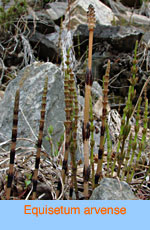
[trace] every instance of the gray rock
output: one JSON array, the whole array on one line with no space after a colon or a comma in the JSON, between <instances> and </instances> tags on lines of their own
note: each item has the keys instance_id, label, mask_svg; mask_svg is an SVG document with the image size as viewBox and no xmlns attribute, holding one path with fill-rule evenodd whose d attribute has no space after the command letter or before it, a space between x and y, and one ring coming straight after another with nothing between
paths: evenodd
<instances>
[{"instance_id":1,"label":"gray rock","mask_svg":"<svg viewBox=\"0 0 150 230\"><path fill-rule=\"evenodd\" d=\"M97 23L105 25L111 25L111 22L115 16L114 15L111 9L98 0L88 0L88 2L87 4L87 0L76 0L71 4L71 8L70 10L71 14L70 23L72 29L78 28L77 27L78 25L87 23L87 13L88 7L91 3L94 6L95 10L96 19ZM68 11L65 18L64 24L67 25L69 21L69 18ZM117 21L117 18L116 19Z\"/></svg>"},{"instance_id":2,"label":"gray rock","mask_svg":"<svg viewBox=\"0 0 150 230\"><path fill-rule=\"evenodd\" d=\"M140 40L143 34L143 31L140 29L130 27L118 26L109 26L101 25L97 24L95 29L94 32L94 44L97 43L102 43L106 42L113 47L113 49L117 50L118 51L122 51L129 52L133 50L134 49L136 40ZM89 32L88 30L88 26L86 25L79 25L77 29L74 34L74 43L77 44L77 39L79 35L80 43L86 40L88 41ZM84 44L86 48L87 45L88 44Z\"/></svg>"},{"instance_id":3,"label":"gray rock","mask_svg":"<svg viewBox=\"0 0 150 230\"><path fill-rule=\"evenodd\" d=\"M94 81L92 85L91 91L92 93L92 101L94 96L94 99L98 99L99 97L103 95L102 88L97 81ZM84 100L85 100L83 96L79 95L78 98L79 105L80 105L83 110L84 108Z\"/></svg>"},{"instance_id":4,"label":"gray rock","mask_svg":"<svg viewBox=\"0 0 150 230\"><path fill-rule=\"evenodd\" d=\"M47 34L55 32L55 25L53 21L54 20L51 20L48 14L44 12L37 12L33 15L31 14L26 16L25 19L27 20L28 26L32 32L33 34L33 30L35 32L34 30L36 29L37 32L39 32L43 34ZM35 27L36 25L36 28Z\"/></svg>"},{"instance_id":5,"label":"gray rock","mask_svg":"<svg viewBox=\"0 0 150 230\"><path fill-rule=\"evenodd\" d=\"M140 14L148 17L149 19L150 17L150 3L148 2L143 2L142 6L140 10Z\"/></svg>"},{"instance_id":6,"label":"gray rock","mask_svg":"<svg viewBox=\"0 0 150 230\"><path fill-rule=\"evenodd\" d=\"M13 113L14 101L15 93L21 79L26 78L20 92L20 108L23 112L26 118L33 130L36 136L38 136L39 125L41 104L45 76L49 75L48 76L48 90L47 97L46 114L44 131L43 144L48 153L49 151L49 143L45 138L47 135L48 126L52 125L54 129L53 132L52 137L54 145L60 140L60 138L64 131L64 125L63 125L65 118L64 105L64 96L63 81L60 69L55 65L49 62L46 63L36 62L21 70L18 75L15 79L11 81L7 88L3 99L0 103L0 130L3 135L7 136L6 140L11 138ZM25 137L35 141L35 137L34 137L21 112L19 112L18 131L18 137ZM23 146L31 146L31 144L27 142L23 142ZM21 146L19 140L17 143Z\"/></svg>"},{"instance_id":7,"label":"gray rock","mask_svg":"<svg viewBox=\"0 0 150 230\"><path fill-rule=\"evenodd\" d=\"M90 200L135 200L136 198L129 185L125 182L124 181L120 182L116 179L112 178L104 178L100 183L100 185L95 189L94 190L90 198Z\"/></svg>"},{"instance_id":8,"label":"gray rock","mask_svg":"<svg viewBox=\"0 0 150 230\"><path fill-rule=\"evenodd\" d=\"M126 6L131 7L138 8L142 5L142 1L140 0L121 0L122 3Z\"/></svg>"},{"instance_id":9,"label":"gray rock","mask_svg":"<svg viewBox=\"0 0 150 230\"><path fill-rule=\"evenodd\" d=\"M133 25L140 28L145 29L143 30L149 29L150 23L150 18L147 17L143 15L141 15L127 11L123 14L120 14L119 16L120 20L124 20L126 22L131 25Z\"/></svg>"},{"instance_id":10,"label":"gray rock","mask_svg":"<svg viewBox=\"0 0 150 230\"><path fill-rule=\"evenodd\" d=\"M124 99L128 92L128 88L129 84L128 77L130 74L130 70L132 66L132 59L136 40L140 41L143 34L143 30L132 27L114 26L106 26L97 24L94 33L93 45L94 49L93 48L92 66L93 78L99 82L102 80L105 73L108 59L110 59L111 65L110 75L110 79L117 75L117 78L111 83L109 88L110 92L112 92L116 95L123 96ZM88 40L89 34L87 25L80 25L74 33L74 46L78 45L78 39L82 45L80 48L81 53L85 53L88 45ZM83 73L79 75L80 79L83 79L84 74ZM139 92L141 89L138 82L138 86ZM124 87L119 87L123 85ZM77 48L76 51L77 53Z\"/></svg>"},{"instance_id":11,"label":"gray rock","mask_svg":"<svg viewBox=\"0 0 150 230\"><path fill-rule=\"evenodd\" d=\"M143 41L147 44L149 44L150 42L150 31L146 31L143 37L142 38Z\"/></svg>"},{"instance_id":12,"label":"gray rock","mask_svg":"<svg viewBox=\"0 0 150 230\"><path fill-rule=\"evenodd\" d=\"M104 48L100 49L103 51L101 52L97 52L97 51L93 54L92 59L92 71L93 77L96 81L97 80L101 79L102 80L100 73L101 71L101 66L104 66L105 60L107 60L111 58L109 57L113 54L110 52L106 50L109 48L109 43L108 45L105 41L102 46ZM98 44L99 48L101 47Z\"/></svg>"},{"instance_id":13,"label":"gray rock","mask_svg":"<svg viewBox=\"0 0 150 230\"><path fill-rule=\"evenodd\" d=\"M37 12L34 14L33 15L32 13L24 18L27 20L28 26L30 30L30 34L28 36L29 41L34 51L34 54L36 58L37 56L39 60L45 61L49 60L51 62L55 63L58 61L60 61L60 53L56 45L56 39L55 39L52 41L48 39L48 36L52 34L55 34L55 38L57 36L56 27L54 23L50 18L48 14L44 12Z\"/></svg>"},{"instance_id":14,"label":"gray rock","mask_svg":"<svg viewBox=\"0 0 150 230\"><path fill-rule=\"evenodd\" d=\"M55 25L57 26L55 26L56 32L48 34L45 36L49 41L54 42L52 43L58 46L59 38L59 34L60 30L59 26Z\"/></svg>"},{"instance_id":15,"label":"gray rock","mask_svg":"<svg viewBox=\"0 0 150 230\"><path fill-rule=\"evenodd\" d=\"M37 32L35 32L30 38L29 36L29 41L35 52L36 49L35 56L38 56L39 59L43 61L43 60L46 61L48 60L54 63L56 63L58 56L58 62L60 59L60 53L58 48L57 47L55 42L50 40L48 37L41 33ZM34 48L35 47L37 48Z\"/></svg>"},{"instance_id":16,"label":"gray rock","mask_svg":"<svg viewBox=\"0 0 150 230\"><path fill-rule=\"evenodd\" d=\"M93 96L98 99L99 97L103 95L102 88L97 81L94 81L92 85L92 90L91 88L92 94Z\"/></svg>"},{"instance_id":17,"label":"gray rock","mask_svg":"<svg viewBox=\"0 0 150 230\"><path fill-rule=\"evenodd\" d=\"M78 101L79 105L83 111L84 108L84 102L85 100L83 96L79 95L78 97Z\"/></svg>"},{"instance_id":18,"label":"gray rock","mask_svg":"<svg viewBox=\"0 0 150 230\"><path fill-rule=\"evenodd\" d=\"M55 2L47 4L47 5L51 8L46 10L51 19L55 21L56 20L57 20L63 16L64 15L65 15L66 10L68 6L68 3L62 2Z\"/></svg>"}]
</instances>

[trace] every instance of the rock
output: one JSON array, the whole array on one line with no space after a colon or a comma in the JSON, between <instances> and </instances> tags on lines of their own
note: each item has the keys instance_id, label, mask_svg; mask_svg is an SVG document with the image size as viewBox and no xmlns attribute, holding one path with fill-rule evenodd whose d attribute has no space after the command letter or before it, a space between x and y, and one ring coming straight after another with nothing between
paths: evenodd
<instances>
[{"instance_id":1,"label":"rock","mask_svg":"<svg viewBox=\"0 0 150 230\"><path fill-rule=\"evenodd\" d=\"M36 12L36 13L31 10L31 14L25 17L25 18L27 21L29 29L30 27L31 33L34 33L36 28L36 32L39 32L43 34L49 34L55 32L55 25L53 21L54 20L51 20L48 14L44 12Z\"/></svg>"},{"instance_id":2,"label":"rock","mask_svg":"<svg viewBox=\"0 0 150 230\"><path fill-rule=\"evenodd\" d=\"M119 182L117 179L111 178L105 178L101 180L100 185L96 188L94 190L90 198L90 200L136 200L136 198L130 187L127 183L123 181Z\"/></svg>"},{"instance_id":3,"label":"rock","mask_svg":"<svg viewBox=\"0 0 150 230\"><path fill-rule=\"evenodd\" d=\"M55 43L49 39L49 37L37 32L35 32L29 39L30 43L33 48L35 56L36 58L37 56L39 60L46 61L48 60L54 63L57 63L57 57L59 62L60 60L60 53L57 47L56 48L56 43Z\"/></svg>"},{"instance_id":4,"label":"rock","mask_svg":"<svg viewBox=\"0 0 150 230\"><path fill-rule=\"evenodd\" d=\"M107 117L109 130L110 138L112 142L112 143L117 144L118 138L120 134L121 122L121 117L117 110L115 109L111 109L109 112Z\"/></svg>"},{"instance_id":5,"label":"rock","mask_svg":"<svg viewBox=\"0 0 150 230\"><path fill-rule=\"evenodd\" d=\"M103 99L101 95L93 107L93 112L96 117L100 119L101 115L102 117L102 112L103 106L102 101ZM108 103L107 108L108 113L110 111L110 107Z\"/></svg>"},{"instance_id":6,"label":"rock","mask_svg":"<svg viewBox=\"0 0 150 230\"><path fill-rule=\"evenodd\" d=\"M145 32L142 38L142 42L143 41L147 44L149 44L150 42L150 31L146 31L148 32Z\"/></svg>"},{"instance_id":7,"label":"rock","mask_svg":"<svg viewBox=\"0 0 150 230\"><path fill-rule=\"evenodd\" d=\"M3 99L4 95L4 91L0 90L0 101Z\"/></svg>"},{"instance_id":8,"label":"rock","mask_svg":"<svg viewBox=\"0 0 150 230\"><path fill-rule=\"evenodd\" d=\"M149 18L150 18L150 3L148 2L143 2L142 6L140 10L140 14L145 16Z\"/></svg>"},{"instance_id":9,"label":"rock","mask_svg":"<svg viewBox=\"0 0 150 230\"><path fill-rule=\"evenodd\" d=\"M122 3L126 6L131 7L138 8L142 5L142 1L140 0L121 0Z\"/></svg>"},{"instance_id":10,"label":"rock","mask_svg":"<svg viewBox=\"0 0 150 230\"><path fill-rule=\"evenodd\" d=\"M55 31L57 31L56 27L54 23L50 18L48 14L43 12L32 12L32 10L30 10L30 15L26 16L26 20L28 21L28 26L30 30L30 34L28 34L28 38L31 45L33 49L35 57L38 57L38 60L45 61L49 60L51 62L55 63L58 61L60 61L60 53L57 47L56 46L56 39L54 42L49 39L48 36L50 36L52 34L59 34Z\"/></svg>"},{"instance_id":11,"label":"rock","mask_svg":"<svg viewBox=\"0 0 150 230\"><path fill-rule=\"evenodd\" d=\"M0 143L5 142L7 137L3 134L1 132L0 134Z\"/></svg>"},{"instance_id":12,"label":"rock","mask_svg":"<svg viewBox=\"0 0 150 230\"><path fill-rule=\"evenodd\" d=\"M124 12L125 14L125 12L130 10L130 8L123 5L120 1L106 0L102 0L103 3L104 1L104 5L105 3L108 7L112 8L111 9L115 15L116 16L118 17L118 13L120 12Z\"/></svg>"},{"instance_id":13,"label":"rock","mask_svg":"<svg viewBox=\"0 0 150 230\"><path fill-rule=\"evenodd\" d=\"M54 20L54 21L59 19L63 16L65 15L66 10L68 6L68 3L62 2L53 2L46 5L51 8L46 10L46 11L52 20Z\"/></svg>"},{"instance_id":14,"label":"rock","mask_svg":"<svg viewBox=\"0 0 150 230\"><path fill-rule=\"evenodd\" d=\"M150 22L150 18L147 17L143 15L141 15L127 11L126 10L125 14L120 14L120 20L122 20L122 19L127 22L129 23L127 24L133 25L139 27L143 29L148 28L149 30Z\"/></svg>"},{"instance_id":15,"label":"rock","mask_svg":"<svg viewBox=\"0 0 150 230\"><path fill-rule=\"evenodd\" d=\"M92 51L94 52L92 58L92 70L93 78L96 80L101 79L102 81L102 79L99 74L99 69L101 69L100 65L101 66L103 66L105 62L105 60L110 58L111 54L109 52L105 52L104 49L104 47L106 47L109 45L105 43L107 42L104 42L103 45L103 49L102 47L101 52L97 51L96 52ZM102 55L103 50L104 52ZM100 46L99 47L100 49Z\"/></svg>"},{"instance_id":16,"label":"rock","mask_svg":"<svg viewBox=\"0 0 150 230\"><path fill-rule=\"evenodd\" d=\"M98 83L102 84L101 81L105 73L108 59L110 59L111 63L110 78L110 88L109 86L110 93L114 92L115 95L119 95L125 97L127 96L129 83L129 78L131 71L133 54L136 40L140 41L142 36L144 32L140 29L132 27L114 26L106 26L97 24L94 32L93 47L92 66L93 78L98 81ZM74 46L78 45L78 39L82 45L80 47L80 52L85 54L88 44L88 29L87 25L80 25L74 33ZM81 73L78 79L81 79ZM76 48L76 54L78 51ZM124 85L126 87L120 87ZM138 89L141 90L141 87ZM84 71L84 66L83 69ZM83 76L84 78L84 73ZM140 76L139 79L140 81Z\"/></svg>"},{"instance_id":17,"label":"rock","mask_svg":"<svg viewBox=\"0 0 150 230\"><path fill-rule=\"evenodd\" d=\"M6 140L11 138L14 101L15 92L19 85L20 80L25 77L25 80L20 92L20 107L18 127L18 137L25 137L35 141L35 139L20 110L22 110L28 122L32 128L36 136L38 136L39 124L40 114L42 95L44 84L45 76L49 75L48 76L48 91L47 96L46 115L44 131L43 144L48 153L50 152L49 146L49 142L45 138L47 135L47 130L50 125L54 127L52 138L55 147L58 140L59 141L64 131L64 125L63 125L65 118L64 106L65 108L64 100L64 96L63 81L60 69L55 65L49 62L46 63L36 62L31 65L29 65L20 71L18 75L15 79L11 81L7 88L3 99L0 103L0 127L1 133L8 137L4 140ZM31 143L25 141L20 144L28 147ZM20 142L18 140L18 146Z\"/></svg>"},{"instance_id":18,"label":"rock","mask_svg":"<svg viewBox=\"0 0 150 230\"><path fill-rule=\"evenodd\" d=\"M87 4L87 1L85 0L76 0L71 4L70 13L71 17L70 19L70 23L71 29L76 29L78 25L87 23L87 12L89 4L91 4L94 6L95 10L96 19L97 23L104 25L111 25L111 23L112 19L113 21L114 15L111 9L98 0L89 0ZM64 24L67 25L69 20L69 17L67 12L65 19Z\"/></svg>"},{"instance_id":19,"label":"rock","mask_svg":"<svg viewBox=\"0 0 150 230\"><path fill-rule=\"evenodd\" d=\"M84 109L84 102L85 100L83 96L79 95L78 96L78 100L79 106L80 106L83 111Z\"/></svg>"},{"instance_id":20,"label":"rock","mask_svg":"<svg viewBox=\"0 0 150 230\"><path fill-rule=\"evenodd\" d=\"M102 88L97 81L94 81L92 85L91 92L92 90L92 96L93 94L94 98L98 98L97 99L101 96L103 95Z\"/></svg>"},{"instance_id":21,"label":"rock","mask_svg":"<svg viewBox=\"0 0 150 230\"><path fill-rule=\"evenodd\" d=\"M102 89L102 88L97 81L94 81L92 85L91 91L92 93L92 101L94 96L94 99L99 99L100 96L101 98L103 94ZM78 98L79 105L81 106L82 110L84 110L84 100L85 100L83 96L79 95Z\"/></svg>"},{"instance_id":22,"label":"rock","mask_svg":"<svg viewBox=\"0 0 150 230\"><path fill-rule=\"evenodd\" d=\"M34 51L34 55L40 60L43 61L47 61L47 60L54 63L59 62L60 62L60 52L58 48L57 49L57 44L59 33L58 25L57 27L51 19L50 19L48 14L43 12L36 12L35 16L33 12L30 12L32 13L25 18L28 20L28 26L30 29L30 33L28 36L29 41ZM52 40L51 38L52 36Z\"/></svg>"},{"instance_id":23,"label":"rock","mask_svg":"<svg viewBox=\"0 0 150 230\"><path fill-rule=\"evenodd\" d=\"M104 41L108 43L112 46L112 48L118 51L122 51L129 52L133 50L134 49L136 40L140 40L143 34L143 31L139 29L135 28L120 26L108 26L96 24L96 27L94 31L94 44L97 43L103 43ZM80 41L80 43L84 41L84 46L82 47L87 47L87 45L89 44L85 42L86 39L88 43L88 37L89 35L88 26L86 25L79 25L77 29L74 34L74 40L75 46L77 43L77 37L79 37Z\"/></svg>"},{"instance_id":24,"label":"rock","mask_svg":"<svg viewBox=\"0 0 150 230\"><path fill-rule=\"evenodd\" d=\"M143 29L145 31L149 30L150 20L150 3L146 2L143 1L142 5L140 8L141 9L135 9L136 7L134 7L134 8L134 12L132 8L131 8L126 5L128 4L122 5L124 4L120 3L127 0L117 1L113 1L109 0L110 6L110 7L119 20L117 21L113 20L113 25L130 26L135 26L135 27ZM133 1L129 1L131 0L127 1L132 4L133 4ZM137 4L137 8L139 8L139 4L138 6ZM137 0L139 1L141 0Z\"/></svg>"},{"instance_id":25,"label":"rock","mask_svg":"<svg viewBox=\"0 0 150 230\"><path fill-rule=\"evenodd\" d=\"M52 44L55 44L55 47L57 45L58 47L60 32L60 27L56 25L55 26L55 30L57 31L46 35L45 37L50 41L54 43ZM64 32L62 29L61 39L62 39Z\"/></svg>"}]
</instances>

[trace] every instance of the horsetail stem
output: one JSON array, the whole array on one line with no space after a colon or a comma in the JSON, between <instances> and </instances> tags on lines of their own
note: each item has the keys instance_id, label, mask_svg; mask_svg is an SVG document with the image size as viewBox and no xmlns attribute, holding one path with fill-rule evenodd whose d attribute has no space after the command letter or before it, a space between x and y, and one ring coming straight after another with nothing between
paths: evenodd
<instances>
[{"instance_id":1,"label":"horsetail stem","mask_svg":"<svg viewBox=\"0 0 150 230\"><path fill-rule=\"evenodd\" d=\"M65 153L62 168L62 179L64 184L65 182L65 178L67 174L68 168L68 162L69 150L71 135L70 136L71 126L71 110L70 106L71 102L70 95L70 86L69 77L70 69L69 67L70 63L69 59L70 55L70 49L68 49L67 54L67 62L66 60L67 69L65 71L64 89L65 99L65 104L66 120L64 124L65 124L66 139L65 144Z\"/></svg>"},{"instance_id":2,"label":"horsetail stem","mask_svg":"<svg viewBox=\"0 0 150 230\"><path fill-rule=\"evenodd\" d=\"M76 90L75 85L74 75L71 71L70 76L70 90L71 96L70 94L71 102L71 111L72 109L71 116L71 135L70 150L72 166L72 180L70 192L71 191L73 190L73 185L75 189L76 199L80 198L79 197L78 192L77 181L76 177L77 171L76 157L75 157L77 146L77 134L78 116L78 103ZM71 196L71 192L70 193Z\"/></svg>"},{"instance_id":3,"label":"horsetail stem","mask_svg":"<svg viewBox=\"0 0 150 230\"><path fill-rule=\"evenodd\" d=\"M139 163L139 162L141 155L142 152L145 146L146 138L147 129L148 117L148 100L149 99L145 98L146 99L145 104L145 109L144 113L143 126L142 134L142 138L139 144L139 149L135 165L132 170L131 175L129 181L130 182L131 182L134 175L134 173Z\"/></svg>"},{"instance_id":4,"label":"horsetail stem","mask_svg":"<svg viewBox=\"0 0 150 230\"><path fill-rule=\"evenodd\" d=\"M92 55L93 39L93 34L96 20L95 16L95 12L94 8L92 4L90 4L88 8L87 17L88 22L89 34L89 45L88 60L88 66L89 72L92 68Z\"/></svg>"},{"instance_id":5,"label":"horsetail stem","mask_svg":"<svg viewBox=\"0 0 150 230\"><path fill-rule=\"evenodd\" d=\"M70 68L69 79L69 85L70 99L70 118L72 123L73 123L74 115L74 95L75 91L74 82L74 74L73 74L71 69Z\"/></svg>"},{"instance_id":6,"label":"horsetail stem","mask_svg":"<svg viewBox=\"0 0 150 230\"><path fill-rule=\"evenodd\" d=\"M103 83L104 87L103 90L103 103L102 118L101 133L100 140L100 144L98 154L98 161L97 170L95 176L95 186L97 186L99 180L101 176L102 178L102 166L103 162L104 148L105 129L106 125L107 110L108 98L108 87L109 81L110 65L110 60L108 60L106 71L106 72L103 78Z\"/></svg>"},{"instance_id":7,"label":"horsetail stem","mask_svg":"<svg viewBox=\"0 0 150 230\"><path fill-rule=\"evenodd\" d=\"M135 134L134 139L132 143L132 153L130 161L128 168L127 176L127 180L129 183L130 179L129 179L131 168L132 168L132 164L135 156L135 154L137 147L138 134L139 130L140 113L141 99L142 98L140 98L137 110L136 120L135 127Z\"/></svg>"},{"instance_id":8,"label":"horsetail stem","mask_svg":"<svg viewBox=\"0 0 150 230\"><path fill-rule=\"evenodd\" d=\"M118 158L118 165L119 163L118 168L117 175L119 178L120 174L121 167L122 165L125 157L125 153L124 149L126 140L130 132L131 126L129 120L133 109L131 108L133 108L132 103L132 98L133 98L131 93L132 89L132 88L130 85L128 96L128 98L125 109L124 110L125 119L123 119L121 123L122 127L122 135L120 136L121 150L121 152L118 148L117 150Z\"/></svg>"},{"instance_id":9,"label":"horsetail stem","mask_svg":"<svg viewBox=\"0 0 150 230\"><path fill-rule=\"evenodd\" d=\"M136 63L137 65L137 58L136 60L137 53L138 41L136 41L134 52L133 65L131 69L132 76L130 77L130 81L131 85L129 88L128 97L126 105L123 112L123 116L122 118L120 131L118 144L117 148L117 152L115 156L114 162L112 166L111 174L113 177L113 174L115 167L117 159L118 159L118 165L119 163L117 174L118 178L120 175L121 167L123 163L125 155L125 151L124 150L126 140L130 132L131 125L130 124L130 119L132 115L133 110L133 106L132 102L135 96L135 86L138 80L138 79L136 76L137 72L137 68ZM120 150L121 147L121 152Z\"/></svg>"},{"instance_id":10,"label":"horsetail stem","mask_svg":"<svg viewBox=\"0 0 150 230\"><path fill-rule=\"evenodd\" d=\"M93 190L95 186L94 177L95 174L94 169L94 147L95 143L94 138L94 126L93 119L94 121L93 116L92 101L92 96L90 99L90 120L91 124L90 127L90 131L91 141L90 139L91 150L90 161L92 172L92 186Z\"/></svg>"},{"instance_id":11,"label":"horsetail stem","mask_svg":"<svg viewBox=\"0 0 150 230\"><path fill-rule=\"evenodd\" d=\"M125 156L125 164L123 168L121 180L123 181L124 179L125 173L127 172L128 168L128 162L130 158L130 155L132 147L132 133L130 133L129 140L128 144L127 153Z\"/></svg>"},{"instance_id":12,"label":"horsetail stem","mask_svg":"<svg viewBox=\"0 0 150 230\"><path fill-rule=\"evenodd\" d=\"M15 157L16 147L17 132L18 126L18 119L19 107L20 91L21 90L17 89L15 97L14 107L13 118L13 119L12 136L11 141L12 139L11 144L10 159L8 175L7 184L6 195L6 199L8 200L10 199L11 189L13 178L13 170Z\"/></svg>"},{"instance_id":13,"label":"horsetail stem","mask_svg":"<svg viewBox=\"0 0 150 230\"><path fill-rule=\"evenodd\" d=\"M42 142L44 126L45 120L46 104L47 91L48 85L48 75L45 80L44 88L43 93L42 99L41 114L39 130L39 132L37 146L36 159L35 164L35 168L33 178L33 191L32 200L35 200L36 198L36 192L37 184L38 172L40 161L40 157Z\"/></svg>"},{"instance_id":14,"label":"horsetail stem","mask_svg":"<svg viewBox=\"0 0 150 230\"><path fill-rule=\"evenodd\" d=\"M135 96L135 86L138 80L138 77L136 77L137 71L137 65L136 67L137 61L137 53L138 41L136 41L134 52L133 67L132 65L131 71L132 75L130 79L131 86L130 86L129 90L128 99L126 104L125 111L126 118L125 123L123 127L122 140L121 152L118 156L118 162L119 164L117 174L118 178L120 175L121 165L122 165L124 160L125 154L124 148L125 146L125 142L130 132L131 127L130 123L130 119L133 111L133 104L132 102ZM137 139L136 135L135 138L136 139Z\"/></svg>"},{"instance_id":15,"label":"horsetail stem","mask_svg":"<svg viewBox=\"0 0 150 230\"><path fill-rule=\"evenodd\" d=\"M69 200L72 200L73 192L73 173L71 176L71 180L69 192Z\"/></svg>"},{"instance_id":16,"label":"horsetail stem","mask_svg":"<svg viewBox=\"0 0 150 230\"><path fill-rule=\"evenodd\" d=\"M107 122L106 124L106 132L107 146L107 177L109 176L110 166L111 161L110 163L110 161L112 149L112 145L110 137L109 128Z\"/></svg>"},{"instance_id":17,"label":"horsetail stem","mask_svg":"<svg viewBox=\"0 0 150 230\"><path fill-rule=\"evenodd\" d=\"M93 34L95 23L95 13L93 5L89 5L87 15L88 20L89 36L89 44L88 63L88 69L86 74L85 85L85 98L84 117L83 134L84 152L84 168L83 172L84 184L84 193L85 199L88 199L89 196L88 191L88 183L90 175L89 158L89 140L90 134L89 115L89 106L91 94L91 88L93 79L92 78L92 70L91 72L92 64L92 57L93 39Z\"/></svg>"},{"instance_id":18,"label":"horsetail stem","mask_svg":"<svg viewBox=\"0 0 150 230\"><path fill-rule=\"evenodd\" d=\"M76 153L77 147L77 136L78 120L78 116L79 118L78 113L79 113L78 100L77 93L75 85L75 80L74 82L74 106L75 104L74 111L75 115L74 116L74 129L73 136L74 150L74 154ZM77 172L77 166L76 161L75 161L73 173L74 175L74 179L75 189L76 199L78 199L79 198L78 189L76 176Z\"/></svg>"}]
</instances>

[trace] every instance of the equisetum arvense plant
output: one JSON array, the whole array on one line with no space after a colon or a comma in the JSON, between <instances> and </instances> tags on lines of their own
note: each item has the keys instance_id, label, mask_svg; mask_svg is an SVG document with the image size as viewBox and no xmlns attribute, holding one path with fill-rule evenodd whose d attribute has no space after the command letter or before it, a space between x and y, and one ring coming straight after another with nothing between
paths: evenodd
<instances>
[{"instance_id":1,"label":"equisetum arvense plant","mask_svg":"<svg viewBox=\"0 0 150 230\"><path fill-rule=\"evenodd\" d=\"M102 116L102 122L101 129L100 140L100 144L98 154L98 161L97 170L95 176L95 186L99 185L98 184L99 179L102 178L102 169L103 161L104 149L105 137L106 123L107 113L108 97L108 87L109 81L110 65L110 60L108 60L106 71L106 72L103 78L103 100L102 105L103 103Z\"/></svg>"},{"instance_id":2,"label":"equisetum arvense plant","mask_svg":"<svg viewBox=\"0 0 150 230\"><path fill-rule=\"evenodd\" d=\"M32 179L33 183L33 191L32 198L33 200L36 199L36 193L37 185L38 173L40 161L41 150L43 134L45 120L46 104L47 91L48 85L48 77L46 77L45 82L43 93L42 99L42 103L41 114L40 123L38 139L37 146L36 159L35 163L35 167L34 174Z\"/></svg>"},{"instance_id":3,"label":"equisetum arvense plant","mask_svg":"<svg viewBox=\"0 0 150 230\"><path fill-rule=\"evenodd\" d=\"M11 189L13 178L14 173L13 172L15 158L16 146L17 133L18 123L19 104L20 92L20 91L21 90L17 89L15 97L14 108L13 119L12 136L10 155L9 171L8 173L7 184L6 195L6 199L8 200L10 199Z\"/></svg>"},{"instance_id":4,"label":"equisetum arvense plant","mask_svg":"<svg viewBox=\"0 0 150 230\"><path fill-rule=\"evenodd\" d=\"M91 88L93 79L92 78L92 57L93 39L93 33L95 25L95 13L93 5L89 5L87 15L88 20L89 36L89 44L88 63L88 68L86 73L85 84L85 100L84 115L83 134L84 152L84 168L83 172L84 184L84 193L85 199L88 199L89 195L88 190L88 183L90 175L89 156L89 140L90 134L89 115L90 102L91 94Z\"/></svg>"}]
</instances>

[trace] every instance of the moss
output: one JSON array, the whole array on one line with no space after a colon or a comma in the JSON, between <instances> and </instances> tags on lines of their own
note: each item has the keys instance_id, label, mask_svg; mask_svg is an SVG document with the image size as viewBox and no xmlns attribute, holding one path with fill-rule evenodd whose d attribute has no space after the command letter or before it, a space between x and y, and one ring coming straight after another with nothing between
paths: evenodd
<instances>
[{"instance_id":1,"label":"moss","mask_svg":"<svg viewBox=\"0 0 150 230\"><path fill-rule=\"evenodd\" d=\"M1 29L2 31L6 31L10 29L10 28L17 19L27 12L27 4L26 0L15 1L14 5L10 6L7 10L6 7L6 5L10 2L6 0L3 0L3 3L1 7L0 8L0 23Z\"/></svg>"}]
</instances>

